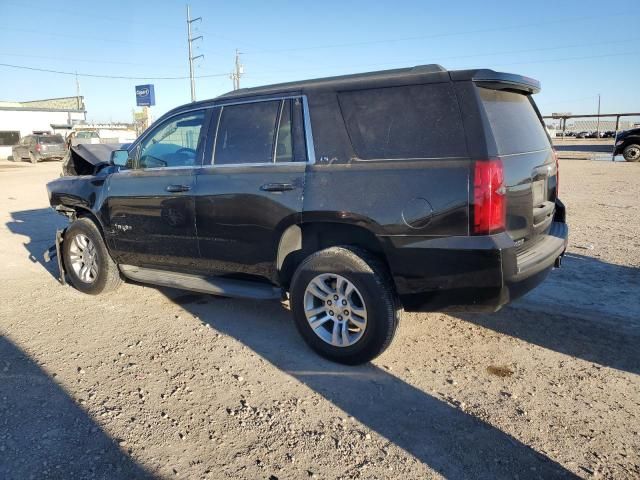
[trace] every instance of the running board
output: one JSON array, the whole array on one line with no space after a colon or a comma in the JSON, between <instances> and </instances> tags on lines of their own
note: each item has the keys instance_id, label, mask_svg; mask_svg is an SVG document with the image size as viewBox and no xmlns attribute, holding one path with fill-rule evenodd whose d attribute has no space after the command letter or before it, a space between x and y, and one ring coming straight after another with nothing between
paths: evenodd
<instances>
[{"instance_id":1,"label":"running board","mask_svg":"<svg viewBox=\"0 0 640 480\"><path fill-rule=\"evenodd\" d=\"M246 298L263 300L282 299L282 289L266 284L256 282L218 277L210 277L127 265L118 265L122 274L129 279L139 282L215 295L236 298Z\"/></svg>"}]
</instances>

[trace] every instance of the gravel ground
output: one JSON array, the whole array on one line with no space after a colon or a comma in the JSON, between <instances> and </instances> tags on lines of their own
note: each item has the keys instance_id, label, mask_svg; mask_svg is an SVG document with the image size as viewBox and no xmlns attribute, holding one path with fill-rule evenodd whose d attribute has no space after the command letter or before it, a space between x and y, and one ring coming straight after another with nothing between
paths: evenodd
<instances>
[{"instance_id":1,"label":"gravel ground","mask_svg":"<svg viewBox=\"0 0 640 480\"><path fill-rule=\"evenodd\" d=\"M520 301L492 315L405 314L393 346L373 363L358 367L342 367L323 360L311 353L297 336L286 305L226 299L130 284L111 294L92 298L56 282L56 266L42 263L42 253L52 242L55 227L65 220L48 210L44 183L58 175L60 164L18 165L0 162L0 447L0 478L238 478L242 479L373 478L640 478L640 251L640 164L575 161L561 162L561 196L567 205L572 238L563 269L553 272L545 284Z\"/></svg>"}]
</instances>

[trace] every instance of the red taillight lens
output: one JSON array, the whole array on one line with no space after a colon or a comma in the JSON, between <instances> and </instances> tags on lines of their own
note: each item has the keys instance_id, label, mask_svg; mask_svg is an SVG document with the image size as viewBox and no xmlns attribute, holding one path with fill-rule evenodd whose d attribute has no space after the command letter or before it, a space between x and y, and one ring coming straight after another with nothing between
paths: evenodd
<instances>
[{"instance_id":1,"label":"red taillight lens","mask_svg":"<svg viewBox=\"0 0 640 480\"><path fill-rule=\"evenodd\" d=\"M36 144L35 146L35 150L38 152L42 151L41 150L41 146L40 144Z\"/></svg>"},{"instance_id":2,"label":"red taillight lens","mask_svg":"<svg viewBox=\"0 0 640 480\"><path fill-rule=\"evenodd\" d=\"M504 182L504 171L502 162L499 158L486 161L479 161L475 162L473 197L473 234L490 234L499 232L505 230L506 216L506 192Z\"/></svg>"}]
</instances>

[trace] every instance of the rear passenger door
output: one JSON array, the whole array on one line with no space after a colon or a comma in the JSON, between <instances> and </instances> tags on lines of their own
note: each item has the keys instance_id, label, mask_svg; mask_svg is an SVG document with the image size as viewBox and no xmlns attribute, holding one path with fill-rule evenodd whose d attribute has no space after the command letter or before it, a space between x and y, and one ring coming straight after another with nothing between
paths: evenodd
<instances>
[{"instance_id":1,"label":"rear passenger door","mask_svg":"<svg viewBox=\"0 0 640 480\"><path fill-rule=\"evenodd\" d=\"M196 220L202 269L211 274L240 273L259 276L274 280L276 275L275 264L279 239L284 229L300 220L303 197L303 187L307 155L303 121L303 97L289 97L221 105L212 118L212 127L216 133L205 158L205 163L196 176Z\"/></svg>"}]
</instances>

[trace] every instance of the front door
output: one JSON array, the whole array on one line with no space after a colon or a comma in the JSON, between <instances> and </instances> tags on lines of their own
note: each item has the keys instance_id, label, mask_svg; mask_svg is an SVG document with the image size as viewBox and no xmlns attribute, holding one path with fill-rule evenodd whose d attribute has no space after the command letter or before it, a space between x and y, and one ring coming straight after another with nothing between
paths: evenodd
<instances>
[{"instance_id":1,"label":"front door","mask_svg":"<svg viewBox=\"0 0 640 480\"><path fill-rule=\"evenodd\" d=\"M204 127L207 116L206 110L198 110L175 115L164 121L142 139L131 151L130 168L112 174L107 180L103 217L108 219L107 236L114 255L119 263L141 266L156 266L189 270L193 269L199 258L195 221L194 188L194 169L201 164L204 143L203 139Z\"/></svg>"},{"instance_id":2,"label":"front door","mask_svg":"<svg viewBox=\"0 0 640 480\"><path fill-rule=\"evenodd\" d=\"M280 236L287 227L299 222L302 208L306 156L301 98L287 98L221 106L216 113L212 126L217 132L213 145L196 177L196 221L203 269L212 274L246 274L276 280L275 263Z\"/></svg>"}]
</instances>

